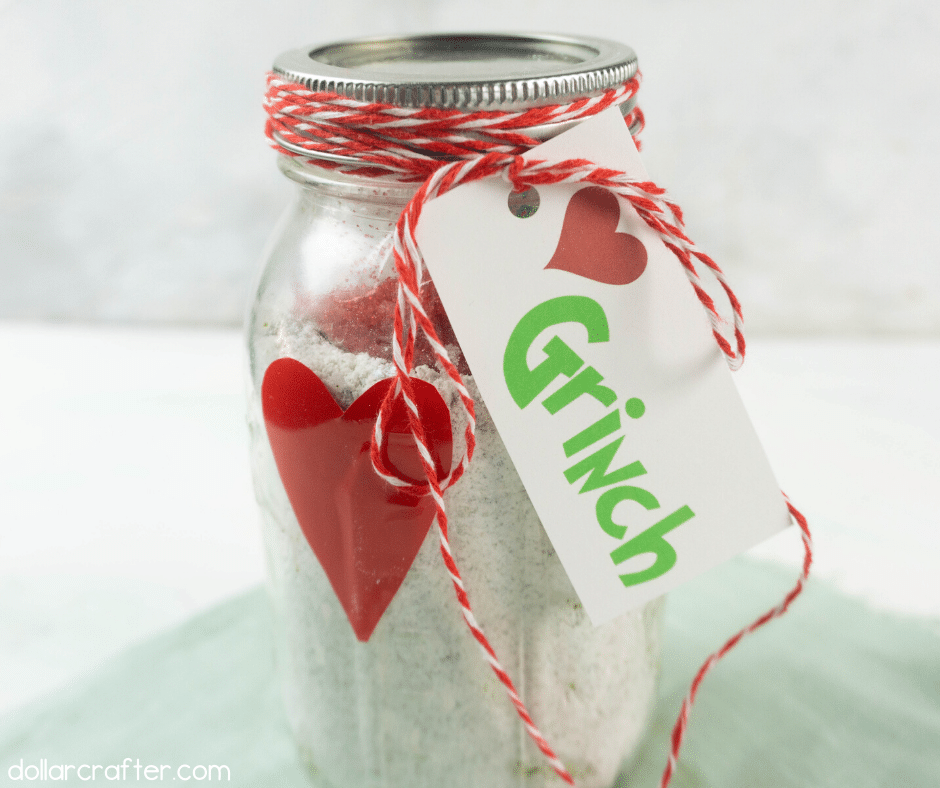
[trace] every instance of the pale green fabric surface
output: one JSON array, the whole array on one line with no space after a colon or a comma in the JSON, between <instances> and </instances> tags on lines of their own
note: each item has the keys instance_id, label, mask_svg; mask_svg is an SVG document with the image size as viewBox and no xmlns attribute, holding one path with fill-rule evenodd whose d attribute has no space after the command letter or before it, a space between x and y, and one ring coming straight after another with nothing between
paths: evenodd
<instances>
[{"instance_id":1,"label":"pale green fabric surface","mask_svg":"<svg viewBox=\"0 0 940 788\"><path fill-rule=\"evenodd\" d=\"M698 698L673 786L723 788L870 788L936 788L940 783L940 633L935 626L874 612L814 582L788 615L745 641L709 675ZM127 757L155 764L227 764L235 786L303 788L304 782L280 708L269 641L269 618L263 592L257 589L117 657L79 684L0 720L0 784L25 785L7 780L8 767L23 758L26 763L119 763ZM783 569L738 559L669 595L662 695L652 731L634 776L622 785L657 787L675 714L699 662L731 633L780 599L793 578Z\"/></svg>"}]
</instances>

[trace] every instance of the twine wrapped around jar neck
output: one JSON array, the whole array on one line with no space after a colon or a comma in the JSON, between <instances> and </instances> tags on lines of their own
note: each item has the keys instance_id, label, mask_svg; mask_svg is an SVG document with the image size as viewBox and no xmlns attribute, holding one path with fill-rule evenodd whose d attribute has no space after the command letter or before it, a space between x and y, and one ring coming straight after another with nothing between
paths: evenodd
<instances>
[{"instance_id":1,"label":"twine wrapped around jar neck","mask_svg":"<svg viewBox=\"0 0 940 788\"><path fill-rule=\"evenodd\" d=\"M284 155L305 160L322 167L364 177L415 183L423 182L444 163L492 154L518 156L580 121L614 106L620 107L626 123L639 148L639 135L645 125L644 115L635 101L641 78L639 72L622 85L606 90L598 96L581 98L568 104L548 105L517 111L489 110L469 112L434 107L414 109L357 101L334 93L314 92L297 83L288 82L272 72L268 75L265 105L268 115L265 131L275 150Z\"/></svg>"}]
</instances>

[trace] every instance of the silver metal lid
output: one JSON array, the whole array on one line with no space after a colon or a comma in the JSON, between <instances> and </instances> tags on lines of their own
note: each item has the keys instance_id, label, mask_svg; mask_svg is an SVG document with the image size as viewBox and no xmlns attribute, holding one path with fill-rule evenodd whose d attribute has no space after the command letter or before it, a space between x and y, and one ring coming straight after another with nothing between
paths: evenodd
<instances>
[{"instance_id":1,"label":"silver metal lid","mask_svg":"<svg viewBox=\"0 0 940 788\"><path fill-rule=\"evenodd\" d=\"M621 85L637 73L637 57L630 47L608 40L579 36L512 34L465 34L461 33L360 39L285 52L277 58L272 69L284 78L306 85L310 90L334 92L359 101L373 101L403 107L432 107L469 109L521 110L542 105L568 101Z\"/></svg>"}]
</instances>

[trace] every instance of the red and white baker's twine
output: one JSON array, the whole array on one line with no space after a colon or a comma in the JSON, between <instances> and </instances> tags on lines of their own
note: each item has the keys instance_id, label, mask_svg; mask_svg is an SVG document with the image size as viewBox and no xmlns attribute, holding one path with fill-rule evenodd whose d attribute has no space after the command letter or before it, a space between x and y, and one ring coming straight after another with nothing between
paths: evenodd
<instances>
[{"instance_id":1,"label":"red and white baker's twine","mask_svg":"<svg viewBox=\"0 0 940 788\"><path fill-rule=\"evenodd\" d=\"M509 181L517 192L536 186L563 183L588 183L606 188L628 202L676 256L709 317L716 341L733 371L743 363L745 352L741 307L720 268L684 234L681 208L666 199L664 190L651 182L633 180L625 174L579 159L553 163L524 159L524 154L539 143L524 131L545 124L584 119L634 98L639 86L639 75L619 87L590 98L515 112L423 108L415 109L356 101L336 94L316 92L269 74L265 105L269 116L265 131L279 153L350 174L422 184L400 215L393 235L393 250L399 281L394 318L393 356L397 381L384 400L374 430L371 457L376 471L391 484L418 494L430 494L435 504L441 552L466 622L532 738L559 777L572 786L575 782L537 727L475 617L450 545L443 492L461 477L472 457L475 445L475 404L424 308L420 290L424 271L415 233L424 204L463 183L499 176ZM439 478L417 408L411 376L416 336L419 328L457 390L466 417L465 450L451 471ZM660 785L664 788L671 782L690 710L705 674L746 635L785 613L804 587L812 560L812 542L806 519L784 495L789 512L802 532L805 554L801 575L782 603L733 636L701 666L684 701L672 733L670 754ZM400 396L407 406L410 424L428 481L425 486L404 482L385 461L383 448L393 405ZM730 327L701 283L696 262L706 267L722 288L731 307L732 323ZM643 114L635 107L624 119L642 129Z\"/></svg>"}]
</instances>

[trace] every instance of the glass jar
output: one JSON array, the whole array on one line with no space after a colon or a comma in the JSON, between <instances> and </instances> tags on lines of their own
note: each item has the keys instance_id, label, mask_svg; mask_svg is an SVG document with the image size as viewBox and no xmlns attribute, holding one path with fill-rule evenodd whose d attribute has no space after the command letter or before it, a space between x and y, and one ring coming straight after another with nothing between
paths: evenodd
<instances>
[{"instance_id":1,"label":"glass jar","mask_svg":"<svg viewBox=\"0 0 940 788\"><path fill-rule=\"evenodd\" d=\"M261 509L270 589L275 615L278 664L288 718L312 784L318 788L438 788L452 784L473 788L538 788L562 784L531 740L464 622L438 548L429 498L399 493L374 474L367 449L378 398L392 375L392 316L397 280L382 243L418 185L347 175L306 160L281 155L278 166L298 187L295 199L271 241L248 321L251 451L256 494ZM430 315L477 404L476 451L464 477L445 492L451 547L478 619L539 728L578 783L585 788L607 788L626 767L645 730L655 697L660 648L661 600L599 627L592 626L558 560L473 381L431 282L422 291ZM442 69L494 79L535 79L545 70L597 72L598 49L633 52L592 38L464 36L414 38L352 43L282 55L274 69L312 87L318 71L347 71L349 96L369 80L372 71L440 79ZM457 397L449 378L437 370L427 344L418 343L413 376L425 382L418 405L430 422L439 473L462 453L463 426L446 413ZM421 478L409 437L398 446L393 423L389 458L403 475ZM623 82L625 71L606 68ZM559 129L539 130L543 138Z\"/></svg>"}]
</instances>

